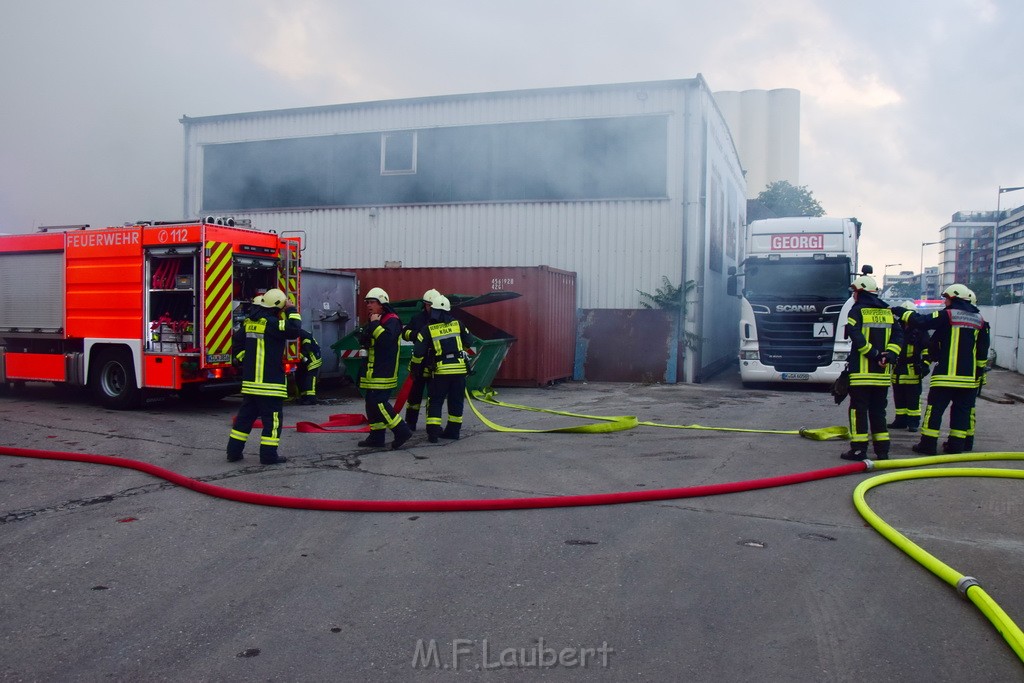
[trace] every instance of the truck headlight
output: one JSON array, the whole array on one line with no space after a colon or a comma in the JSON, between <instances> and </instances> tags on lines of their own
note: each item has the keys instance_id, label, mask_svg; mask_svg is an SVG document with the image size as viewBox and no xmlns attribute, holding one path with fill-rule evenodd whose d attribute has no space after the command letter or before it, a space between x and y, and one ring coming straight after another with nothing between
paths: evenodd
<instances>
[{"instance_id":1,"label":"truck headlight","mask_svg":"<svg viewBox=\"0 0 1024 683\"><path fill-rule=\"evenodd\" d=\"M848 352L834 352L833 357L833 362L844 362L848 360L849 354Z\"/></svg>"},{"instance_id":2,"label":"truck headlight","mask_svg":"<svg viewBox=\"0 0 1024 683\"><path fill-rule=\"evenodd\" d=\"M759 360L759 352L755 350L753 351L740 351L740 360Z\"/></svg>"}]
</instances>

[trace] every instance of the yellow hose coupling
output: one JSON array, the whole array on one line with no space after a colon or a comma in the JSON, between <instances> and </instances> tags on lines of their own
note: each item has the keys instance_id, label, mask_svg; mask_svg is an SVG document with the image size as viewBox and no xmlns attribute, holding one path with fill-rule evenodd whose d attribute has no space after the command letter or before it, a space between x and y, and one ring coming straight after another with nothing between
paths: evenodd
<instances>
[{"instance_id":1,"label":"yellow hose coupling","mask_svg":"<svg viewBox=\"0 0 1024 683\"><path fill-rule=\"evenodd\" d=\"M967 592L971 586L976 586L981 587L976 578L969 576L963 576L957 581L956 588L966 600L967 598Z\"/></svg>"}]
</instances>

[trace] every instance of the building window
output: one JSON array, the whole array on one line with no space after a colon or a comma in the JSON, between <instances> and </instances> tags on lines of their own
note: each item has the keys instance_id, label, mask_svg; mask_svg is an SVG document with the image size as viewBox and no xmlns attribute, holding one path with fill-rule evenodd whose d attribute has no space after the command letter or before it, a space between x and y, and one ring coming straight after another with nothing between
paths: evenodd
<instances>
[{"instance_id":1,"label":"building window","mask_svg":"<svg viewBox=\"0 0 1024 683\"><path fill-rule=\"evenodd\" d=\"M385 175L415 174L417 158L417 132L391 132L381 134L380 174Z\"/></svg>"},{"instance_id":2,"label":"building window","mask_svg":"<svg viewBox=\"0 0 1024 683\"><path fill-rule=\"evenodd\" d=\"M668 117L664 115L534 121L426 128L415 131L381 131L203 145L202 211L211 213L269 209L523 201L581 201L663 199L667 197L668 141Z\"/></svg>"}]
</instances>

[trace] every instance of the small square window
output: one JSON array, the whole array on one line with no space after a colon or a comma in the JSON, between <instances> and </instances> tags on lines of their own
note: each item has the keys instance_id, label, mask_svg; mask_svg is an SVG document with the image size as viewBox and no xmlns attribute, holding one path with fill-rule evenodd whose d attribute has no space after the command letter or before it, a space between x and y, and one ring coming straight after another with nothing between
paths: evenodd
<instances>
[{"instance_id":1,"label":"small square window","mask_svg":"<svg viewBox=\"0 0 1024 683\"><path fill-rule=\"evenodd\" d=\"M381 133L381 175L415 174L417 165L417 133L410 131L401 132Z\"/></svg>"}]
</instances>

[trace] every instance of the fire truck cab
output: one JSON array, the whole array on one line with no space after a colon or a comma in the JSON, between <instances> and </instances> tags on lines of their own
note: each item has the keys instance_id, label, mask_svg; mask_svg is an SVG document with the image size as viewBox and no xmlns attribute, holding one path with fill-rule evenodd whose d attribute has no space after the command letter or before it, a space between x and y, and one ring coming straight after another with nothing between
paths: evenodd
<instances>
[{"instance_id":1,"label":"fire truck cab","mask_svg":"<svg viewBox=\"0 0 1024 683\"><path fill-rule=\"evenodd\" d=\"M235 324L246 315L248 303L259 293L278 286L298 304L302 238L251 229L229 218L208 217L194 222L143 223L96 229L86 225L43 228L33 234L0 236L0 332L0 383L51 382L88 387L103 405L121 410L140 406L145 395L160 392L198 393L203 388L226 394L237 390L240 380L232 358L232 334ZM292 344L284 363L298 362L298 348Z\"/></svg>"}]
</instances>

